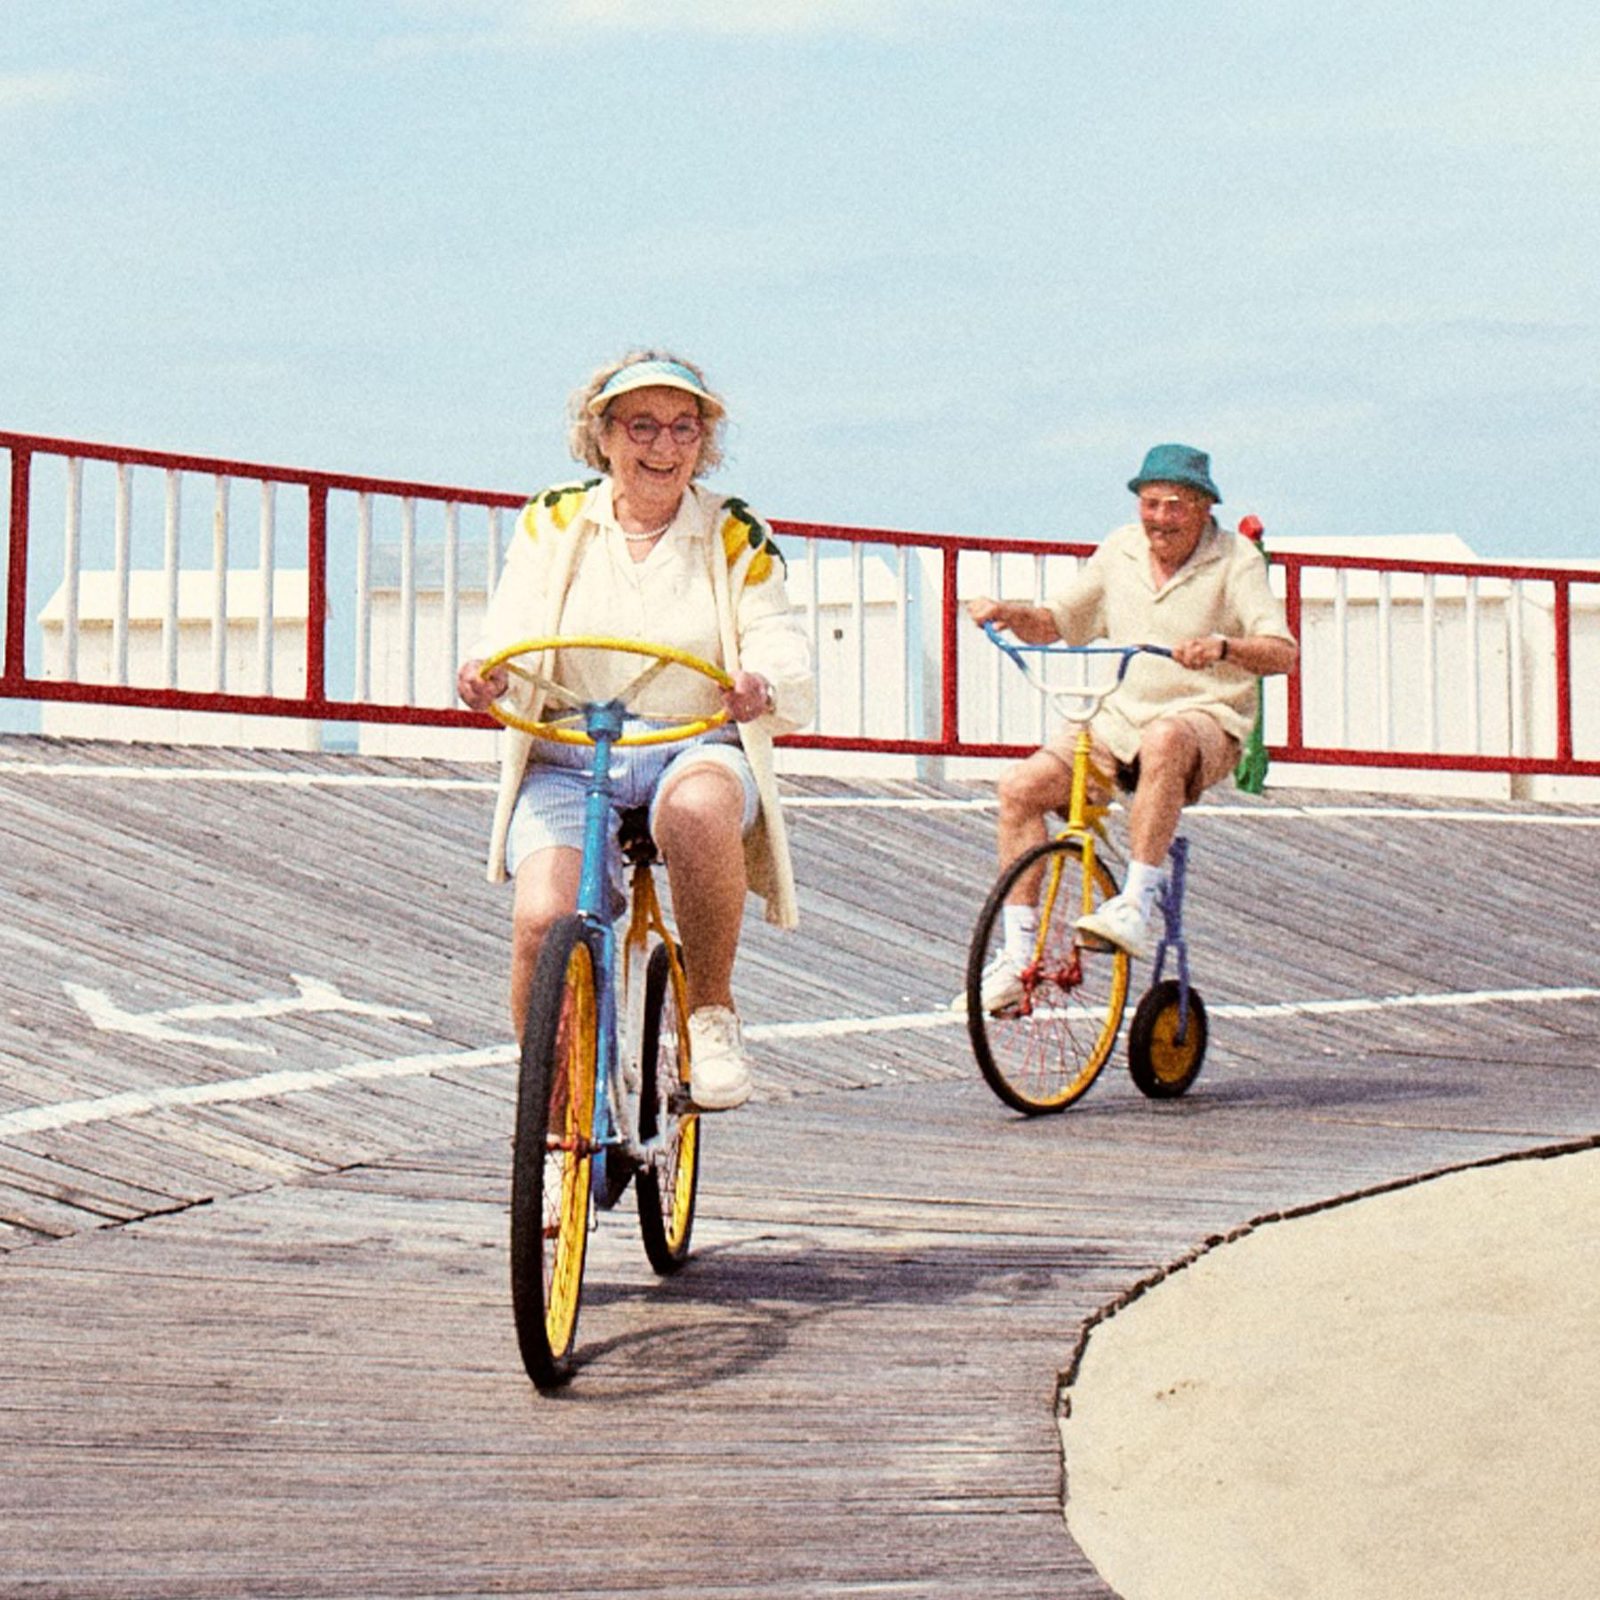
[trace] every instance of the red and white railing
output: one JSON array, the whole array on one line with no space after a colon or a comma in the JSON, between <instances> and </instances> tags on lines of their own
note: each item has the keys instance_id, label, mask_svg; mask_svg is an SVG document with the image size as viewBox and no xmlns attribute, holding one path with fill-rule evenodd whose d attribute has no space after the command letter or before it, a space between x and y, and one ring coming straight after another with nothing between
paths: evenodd
<instances>
[{"instance_id":1,"label":"red and white railing","mask_svg":"<svg viewBox=\"0 0 1600 1600\"><path fill-rule=\"evenodd\" d=\"M485 723L454 703L454 669L494 583L521 495L298 469L0 432L0 490L10 498L0 699L324 723L479 729ZM1266 732L1273 759L1297 764L1600 777L1600 705L1573 692L1600 669L1600 572L1492 563L1418 562L1274 551L1271 571L1303 650L1298 672L1268 685ZM1045 596L1093 547L1086 545L775 521L794 598L817 644L818 716L786 743L798 748L945 757L1010 755L1037 742L1044 725L1039 699L963 619L961 601L975 593Z\"/></svg>"}]
</instances>

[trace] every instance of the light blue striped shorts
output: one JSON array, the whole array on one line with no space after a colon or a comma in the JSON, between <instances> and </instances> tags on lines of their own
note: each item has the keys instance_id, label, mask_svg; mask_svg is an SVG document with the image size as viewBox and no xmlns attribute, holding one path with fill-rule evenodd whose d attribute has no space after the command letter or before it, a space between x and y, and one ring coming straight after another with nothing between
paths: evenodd
<instances>
[{"instance_id":1,"label":"light blue striped shorts","mask_svg":"<svg viewBox=\"0 0 1600 1600\"><path fill-rule=\"evenodd\" d=\"M697 764L713 763L729 771L739 781L744 797L742 828L747 833L755 821L760 799L750 764L732 729L720 728L685 742L613 748L611 763L613 824L607 858L615 912L623 905L623 862L616 840L616 819L622 811L648 804L652 831L656 821L656 804L666 774ZM525 775L512 813L507 842L507 869L513 877L521 863L539 850L557 847L582 848L586 789L593 753L591 747L546 743L538 747ZM632 732L645 725L629 722L625 731Z\"/></svg>"}]
</instances>

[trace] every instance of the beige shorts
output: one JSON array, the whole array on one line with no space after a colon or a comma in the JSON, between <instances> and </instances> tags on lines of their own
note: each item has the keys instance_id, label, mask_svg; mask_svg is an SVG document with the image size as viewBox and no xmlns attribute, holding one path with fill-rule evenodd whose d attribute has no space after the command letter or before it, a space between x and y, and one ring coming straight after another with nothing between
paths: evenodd
<instances>
[{"instance_id":1,"label":"beige shorts","mask_svg":"<svg viewBox=\"0 0 1600 1600\"><path fill-rule=\"evenodd\" d=\"M1189 776L1185 800L1192 805L1209 788L1235 772L1241 753L1241 742L1223 730L1218 722L1204 711L1186 710L1173 715L1190 729L1198 745L1198 759ZM1138 757L1127 763L1121 761L1097 738L1093 742L1092 759L1109 792L1110 781L1130 794L1137 786L1139 771ZM1071 767L1076 739L1076 726L1065 723L1045 745L1045 749Z\"/></svg>"}]
</instances>

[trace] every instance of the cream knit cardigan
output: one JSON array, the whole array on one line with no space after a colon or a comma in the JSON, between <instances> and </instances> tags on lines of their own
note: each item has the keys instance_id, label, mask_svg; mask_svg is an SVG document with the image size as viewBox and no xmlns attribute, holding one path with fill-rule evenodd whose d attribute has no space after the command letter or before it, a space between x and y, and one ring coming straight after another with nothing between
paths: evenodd
<instances>
[{"instance_id":1,"label":"cream knit cardigan","mask_svg":"<svg viewBox=\"0 0 1600 1600\"><path fill-rule=\"evenodd\" d=\"M783 589L782 563L767 527L738 501L691 484L678 518L713 536L704 540L722 645L722 667L731 674L741 670L740 612L747 602L758 602L769 626L766 633L778 641L751 670L762 670L774 687L774 712L739 726L740 740L752 769L760 801L758 817L744 843L748 885L764 902L766 920L786 928L797 925L798 911L793 872L775 774L773 739L811 719L814 697L809 644ZM470 655L478 660L523 639L558 636L564 602L576 565L599 527L591 513L601 482L560 485L533 498L520 515L506 566L489 605L484 628ZM506 880L506 847L511 815L536 740L523 731L506 727L501 734L500 776L487 865L489 882ZM531 690L519 709L537 720L544 696Z\"/></svg>"}]
</instances>

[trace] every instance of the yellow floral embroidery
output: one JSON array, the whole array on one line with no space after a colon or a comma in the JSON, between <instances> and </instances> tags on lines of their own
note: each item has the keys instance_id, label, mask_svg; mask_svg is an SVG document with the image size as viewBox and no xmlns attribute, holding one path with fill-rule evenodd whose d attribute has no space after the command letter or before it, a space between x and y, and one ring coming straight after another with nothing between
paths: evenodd
<instances>
[{"instance_id":1,"label":"yellow floral embroidery","mask_svg":"<svg viewBox=\"0 0 1600 1600\"><path fill-rule=\"evenodd\" d=\"M563 530L568 526L585 497L599 483L598 478L565 484L546 490L538 499L549 510L551 523L559 530Z\"/></svg>"},{"instance_id":2,"label":"yellow floral embroidery","mask_svg":"<svg viewBox=\"0 0 1600 1600\"><path fill-rule=\"evenodd\" d=\"M766 525L740 499L730 499L724 503L727 513L720 531L726 559L731 570L748 550L753 551L745 578L746 583L760 585L771 576L774 556L781 563L783 558Z\"/></svg>"}]
</instances>

